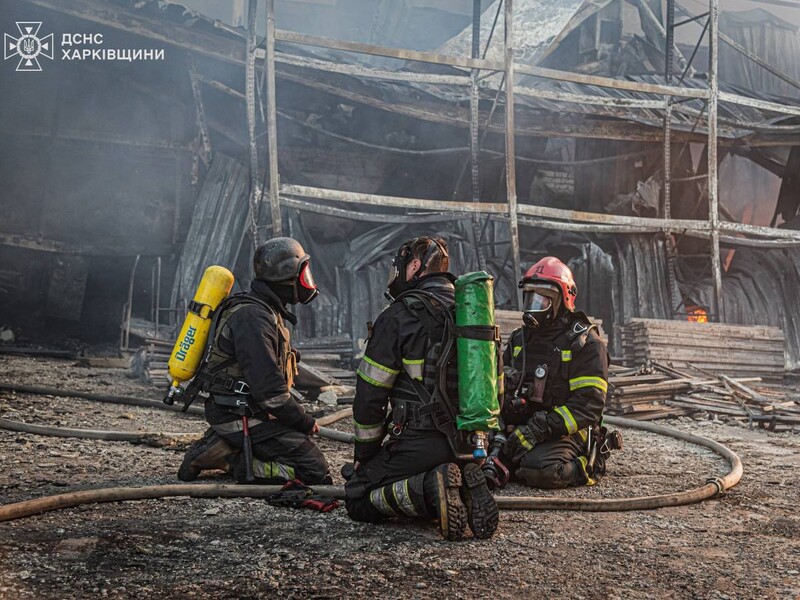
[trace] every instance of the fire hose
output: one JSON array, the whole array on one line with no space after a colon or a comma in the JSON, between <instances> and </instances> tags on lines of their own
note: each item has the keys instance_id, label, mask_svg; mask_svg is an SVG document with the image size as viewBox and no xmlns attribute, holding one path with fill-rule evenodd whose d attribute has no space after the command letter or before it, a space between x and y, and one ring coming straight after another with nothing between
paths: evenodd
<instances>
[{"instance_id":1,"label":"fire hose","mask_svg":"<svg viewBox=\"0 0 800 600\"><path fill-rule=\"evenodd\" d=\"M48 427L0 419L0 429L50 436L141 443L159 446L169 445L172 441L192 442L202 434L182 433L106 431ZM0 391L8 391L36 395L79 398L93 401L166 410L174 412L183 412L180 406L168 405L158 400L129 396L107 395L77 390L32 386L18 384L0 383ZM353 414L351 409L346 409L316 420L320 426L319 436L346 443L352 443L352 435L325 426ZM192 405L186 412L190 414L202 416L204 412L202 408Z\"/></svg>"},{"instance_id":2,"label":"fire hose","mask_svg":"<svg viewBox=\"0 0 800 600\"><path fill-rule=\"evenodd\" d=\"M498 507L507 510L547 510L614 511L646 510L692 504L720 496L739 482L743 472L741 460L733 451L716 441L662 425L608 416L603 419L607 424L654 433L708 448L727 461L729 469L725 476L709 478L705 485L684 491L648 496L617 499L576 499L529 496L496 496ZM182 484L139 487L116 487L72 492L0 506L0 522L17 519L55 510L96 503L153 499L164 497L184 496L202 498L267 497L278 492L281 486L266 486L211 484ZM52 389L0 384L0 389L10 389L33 394L35 389L47 389L44 394L87 398L88 393L57 390L57 395ZM344 498L344 488L337 486L315 486L313 492L336 498ZM354 435L326 428L324 437L352 443ZM349 409L328 416L324 423L329 424L350 415ZM330 431L339 434L332 438Z\"/></svg>"}]
</instances>

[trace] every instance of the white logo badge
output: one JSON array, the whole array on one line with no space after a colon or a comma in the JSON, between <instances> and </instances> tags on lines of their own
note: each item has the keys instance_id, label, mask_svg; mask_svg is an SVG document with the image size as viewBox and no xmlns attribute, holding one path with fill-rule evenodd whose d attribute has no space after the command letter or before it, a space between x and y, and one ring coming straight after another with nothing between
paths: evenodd
<instances>
[{"instance_id":1,"label":"white logo badge","mask_svg":"<svg viewBox=\"0 0 800 600\"><path fill-rule=\"evenodd\" d=\"M38 57L43 56L51 60L53 59L53 33L41 38L37 37L42 22L15 22L21 36L17 39L6 33L4 37L4 60L17 56L21 57L15 71L42 71Z\"/></svg>"}]
</instances>

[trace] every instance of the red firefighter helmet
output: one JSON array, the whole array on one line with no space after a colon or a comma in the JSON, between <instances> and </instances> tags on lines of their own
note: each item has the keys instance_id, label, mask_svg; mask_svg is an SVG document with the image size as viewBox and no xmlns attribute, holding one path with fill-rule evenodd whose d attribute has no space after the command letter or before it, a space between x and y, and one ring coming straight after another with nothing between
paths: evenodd
<instances>
[{"instance_id":1,"label":"red firefighter helmet","mask_svg":"<svg viewBox=\"0 0 800 600\"><path fill-rule=\"evenodd\" d=\"M560 287L562 295L563 305L570 311L575 311L575 300L577 296L577 289L572 272L567 266L556 257L549 256L540 260L532 266L527 271L519 282L520 289L527 283L532 283L538 281L546 281L554 283Z\"/></svg>"}]
</instances>

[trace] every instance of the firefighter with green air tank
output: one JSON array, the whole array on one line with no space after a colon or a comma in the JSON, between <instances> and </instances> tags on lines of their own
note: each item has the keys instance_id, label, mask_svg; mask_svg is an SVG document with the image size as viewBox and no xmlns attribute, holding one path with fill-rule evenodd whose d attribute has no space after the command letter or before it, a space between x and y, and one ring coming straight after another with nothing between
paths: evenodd
<instances>
[{"instance_id":1,"label":"firefighter with green air tank","mask_svg":"<svg viewBox=\"0 0 800 600\"><path fill-rule=\"evenodd\" d=\"M377 317L359 367L354 404L355 438L354 469L345 485L348 515L356 521L379 522L395 517L435 520L442 536L450 541L462 538L468 525L476 538L491 538L498 525L498 510L479 465L486 456L486 435L498 428L499 398L502 388L502 372L499 368L499 337L494 326L492 279L486 272L472 273L457 279L448 272L449 258L444 240L420 236L403 243L394 259L387 291L392 303Z\"/></svg>"}]
</instances>

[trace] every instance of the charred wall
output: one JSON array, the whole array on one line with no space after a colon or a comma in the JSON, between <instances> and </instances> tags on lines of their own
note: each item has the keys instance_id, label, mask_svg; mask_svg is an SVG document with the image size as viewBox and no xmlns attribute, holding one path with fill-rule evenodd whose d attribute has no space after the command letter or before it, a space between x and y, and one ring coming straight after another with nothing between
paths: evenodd
<instances>
[{"instance_id":1,"label":"charred wall","mask_svg":"<svg viewBox=\"0 0 800 600\"><path fill-rule=\"evenodd\" d=\"M185 55L170 47L164 61L143 62L42 60L42 72L17 73L11 60L2 65L0 81L4 101L0 102L0 231L0 270L20 284L0 286L0 314L26 336L75 337L94 341L116 339L132 261L136 255L169 257L186 229L193 197L191 144L195 135L193 108ZM5 31L13 31L17 20L42 21L43 32L54 32L57 54L62 33L102 33L108 47L156 48L142 38L21 3L1 3L0 24ZM58 288L63 287L64 300L58 301Z\"/></svg>"}]
</instances>

